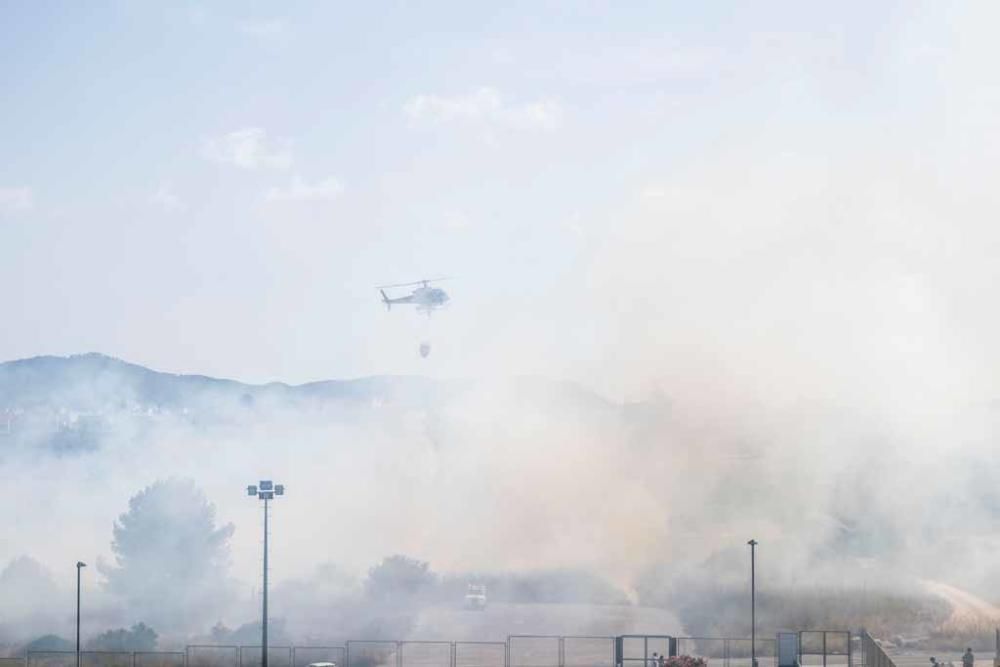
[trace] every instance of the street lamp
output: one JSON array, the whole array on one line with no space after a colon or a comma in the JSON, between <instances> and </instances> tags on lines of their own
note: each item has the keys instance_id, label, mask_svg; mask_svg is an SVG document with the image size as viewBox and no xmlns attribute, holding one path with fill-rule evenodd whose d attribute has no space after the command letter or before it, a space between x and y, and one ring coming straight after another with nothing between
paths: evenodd
<instances>
[{"instance_id":1,"label":"street lamp","mask_svg":"<svg viewBox=\"0 0 1000 667\"><path fill-rule=\"evenodd\" d=\"M263 601L262 616L261 667L268 667L268 647L267 638L268 616L267 606L268 598L268 525L269 503L274 497L284 495L284 486L280 484L274 484L269 480L261 480L258 485L248 485L247 490L248 496L255 496L264 502L264 546L263 569Z\"/></svg>"},{"instance_id":2,"label":"street lamp","mask_svg":"<svg viewBox=\"0 0 1000 667\"><path fill-rule=\"evenodd\" d=\"M80 667L81 663L80 654L80 626L81 574L82 569L87 565L79 560L76 564L76 620L76 667Z\"/></svg>"},{"instance_id":3,"label":"street lamp","mask_svg":"<svg viewBox=\"0 0 1000 667\"><path fill-rule=\"evenodd\" d=\"M752 667L758 667L755 649L755 548L758 542L752 538L747 544L751 547L751 661Z\"/></svg>"}]
</instances>

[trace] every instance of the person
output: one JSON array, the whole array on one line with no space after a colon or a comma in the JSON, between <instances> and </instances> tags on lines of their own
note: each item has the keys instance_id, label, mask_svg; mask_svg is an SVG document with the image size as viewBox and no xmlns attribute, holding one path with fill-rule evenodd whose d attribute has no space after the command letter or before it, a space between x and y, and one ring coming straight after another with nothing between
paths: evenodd
<instances>
[{"instance_id":1,"label":"person","mask_svg":"<svg viewBox=\"0 0 1000 667\"><path fill-rule=\"evenodd\" d=\"M931 656L930 659L931 667L940 667L940 665L934 656Z\"/></svg>"},{"instance_id":2,"label":"person","mask_svg":"<svg viewBox=\"0 0 1000 667\"><path fill-rule=\"evenodd\" d=\"M658 658L658 662L657 667L665 667L665 656L661 653Z\"/></svg>"},{"instance_id":3,"label":"person","mask_svg":"<svg viewBox=\"0 0 1000 667\"><path fill-rule=\"evenodd\" d=\"M658 654L657 652L653 652L652 654L650 667L658 667Z\"/></svg>"},{"instance_id":4,"label":"person","mask_svg":"<svg viewBox=\"0 0 1000 667\"><path fill-rule=\"evenodd\" d=\"M975 659L971 647L967 647L965 652L962 657L962 663L963 667L974 667Z\"/></svg>"}]
</instances>

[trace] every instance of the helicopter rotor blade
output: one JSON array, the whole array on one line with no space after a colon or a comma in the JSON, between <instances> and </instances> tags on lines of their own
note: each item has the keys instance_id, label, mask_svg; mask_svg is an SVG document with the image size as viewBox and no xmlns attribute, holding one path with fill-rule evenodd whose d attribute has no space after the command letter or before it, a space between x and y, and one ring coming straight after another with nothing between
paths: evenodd
<instances>
[{"instance_id":1,"label":"helicopter rotor blade","mask_svg":"<svg viewBox=\"0 0 1000 667\"><path fill-rule=\"evenodd\" d=\"M380 285L376 286L377 289L407 287L425 285L434 282L452 279L449 277L437 277L437 278L422 280L406 283Z\"/></svg>"}]
</instances>

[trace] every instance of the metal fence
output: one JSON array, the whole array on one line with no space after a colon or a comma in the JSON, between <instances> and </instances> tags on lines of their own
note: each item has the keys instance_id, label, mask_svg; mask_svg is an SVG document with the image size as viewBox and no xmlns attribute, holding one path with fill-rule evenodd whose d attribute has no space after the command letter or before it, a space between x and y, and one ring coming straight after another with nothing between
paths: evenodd
<instances>
[{"instance_id":1,"label":"metal fence","mask_svg":"<svg viewBox=\"0 0 1000 667\"><path fill-rule=\"evenodd\" d=\"M268 645L268 665L275 667L292 667L293 661L293 650L291 646L272 646ZM262 663L262 646L240 646L238 653L238 663L239 667L261 667Z\"/></svg>"},{"instance_id":2,"label":"metal fence","mask_svg":"<svg viewBox=\"0 0 1000 667\"><path fill-rule=\"evenodd\" d=\"M677 637L663 635L584 636L531 635L510 635L506 641L480 642L352 640L341 646L268 646L268 667L305 667L318 662L333 662L339 667L652 667L653 656L688 655L702 658L712 667L751 667L751 640L746 638ZM81 667L261 667L261 646L189 645L184 651L130 652L81 651ZM800 667L897 667L870 635L852 639L848 632L804 631L797 634ZM20 658L0 658L0 667L76 667L76 653L72 651L32 651ZM777 640L763 638L755 641L759 667L777 667Z\"/></svg>"},{"instance_id":3,"label":"metal fence","mask_svg":"<svg viewBox=\"0 0 1000 667\"><path fill-rule=\"evenodd\" d=\"M455 642L453 653L453 667L508 667L508 644L504 642Z\"/></svg>"},{"instance_id":4,"label":"metal fence","mask_svg":"<svg viewBox=\"0 0 1000 667\"><path fill-rule=\"evenodd\" d=\"M862 631L860 645L861 650L860 661L860 667L896 667L894 662L870 634Z\"/></svg>"},{"instance_id":5,"label":"metal fence","mask_svg":"<svg viewBox=\"0 0 1000 667\"><path fill-rule=\"evenodd\" d=\"M25 657L25 662L27 667L76 667L76 653L72 651L28 651Z\"/></svg>"},{"instance_id":6,"label":"metal fence","mask_svg":"<svg viewBox=\"0 0 1000 667\"><path fill-rule=\"evenodd\" d=\"M776 639L756 638L755 645L747 638L677 637L676 650L678 655L688 655L704 659L710 667L752 667L752 654L755 652L760 667L776 667Z\"/></svg>"},{"instance_id":7,"label":"metal fence","mask_svg":"<svg viewBox=\"0 0 1000 667\"><path fill-rule=\"evenodd\" d=\"M508 653L509 667L536 667L563 666L563 652L562 637L546 635L513 635L508 637Z\"/></svg>"},{"instance_id":8,"label":"metal fence","mask_svg":"<svg viewBox=\"0 0 1000 667\"><path fill-rule=\"evenodd\" d=\"M608 636L567 636L563 639L563 667L614 667L615 661L615 638Z\"/></svg>"},{"instance_id":9,"label":"metal fence","mask_svg":"<svg viewBox=\"0 0 1000 667\"><path fill-rule=\"evenodd\" d=\"M405 641L400 643L399 652L400 664L405 667L451 667L453 659L453 644L445 641Z\"/></svg>"},{"instance_id":10,"label":"metal fence","mask_svg":"<svg viewBox=\"0 0 1000 667\"><path fill-rule=\"evenodd\" d=\"M345 667L400 667L399 656L400 642L376 640L368 641L352 641L346 642L345 650Z\"/></svg>"},{"instance_id":11,"label":"metal fence","mask_svg":"<svg viewBox=\"0 0 1000 667\"><path fill-rule=\"evenodd\" d=\"M163 651L159 652L134 652L133 667L186 667L187 663L187 654L184 652L168 652Z\"/></svg>"},{"instance_id":12,"label":"metal fence","mask_svg":"<svg viewBox=\"0 0 1000 667\"><path fill-rule=\"evenodd\" d=\"M132 667L133 656L133 652L92 651L81 652L80 661L81 667Z\"/></svg>"},{"instance_id":13,"label":"metal fence","mask_svg":"<svg viewBox=\"0 0 1000 667\"><path fill-rule=\"evenodd\" d=\"M80 651L80 667L187 667L187 656L185 652ZM22 658L8 658L2 667L12 667L15 663L21 667L76 667L76 651L30 651ZM205 663L204 667L209 667L218 663Z\"/></svg>"},{"instance_id":14,"label":"metal fence","mask_svg":"<svg viewBox=\"0 0 1000 667\"><path fill-rule=\"evenodd\" d=\"M842 631L830 631L819 630L815 631L799 631L799 653L803 667L849 667L851 662L852 645L850 633Z\"/></svg>"},{"instance_id":15,"label":"metal fence","mask_svg":"<svg viewBox=\"0 0 1000 667\"><path fill-rule=\"evenodd\" d=\"M294 646L292 649L292 661L293 667L306 667L312 663L321 662L332 662L339 666L346 664L345 655L345 647L341 646Z\"/></svg>"},{"instance_id":16,"label":"metal fence","mask_svg":"<svg viewBox=\"0 0 1000 667\"><path fill-rule=\"evenodd\" d=\"M676 641L673 637L664 635L624 635L615 639L618 644L618 653L621 654L615 657L620 659L621 667L651 667L654 656L664 655L668 656L674 654L676 647Z\"/></svg>"},{"instance_id":17,"label":"metal fence","mask_svg":"<svg viewBox=\"0 0 1000 667\"><path fill-rule=\"evenodd\" d=\"M188 645L186 649L187 667L239 667L239 647L234 645Z\"/></svg>"}]
</instances>

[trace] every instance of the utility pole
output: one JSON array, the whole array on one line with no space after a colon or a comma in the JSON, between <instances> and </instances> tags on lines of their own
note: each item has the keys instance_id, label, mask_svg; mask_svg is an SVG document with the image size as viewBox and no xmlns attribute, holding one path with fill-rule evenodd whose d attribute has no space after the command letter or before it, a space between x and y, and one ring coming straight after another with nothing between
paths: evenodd
<instances>
[{"instance_id":1,"label":"utility pole","mask_svg":"<svg viewBox=\"0 0 1000 667\"><path fill-rule=\"evenodd\" d=\"M76 562L76 653L76 667L81 667L81 656L80 623L81 601L81 570L87 565L81 561Z\"/></svg>"},{"instance_id":2,"label":"utility pole","mask_svg":"<svg viewBox=\"0 0 1000 667\"><path fill-rule=\"evenodd\" d=\"M268 559L269 503L276 496L284 495L284 486L280 484L274 484L269 480L261 480L258 485L251 485L247 487L247 495L255 496L264 501L263 585L261 649L261 667L268 667L268 640L267 636L268 624Z\"/></svg>"},{"instance_id":3,"label":"utility pole","mask_svg":"<svg viewBox=\"0 0 1000 667\"><path fill-rule=\"evenodd\" d=\"M758 667L755 648L755 548L758 542L752 538L747 544L751 547L751 651L752 667Z\"/></svg>"}]
</instances>

